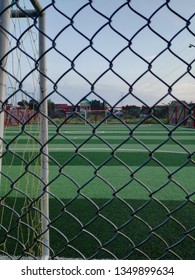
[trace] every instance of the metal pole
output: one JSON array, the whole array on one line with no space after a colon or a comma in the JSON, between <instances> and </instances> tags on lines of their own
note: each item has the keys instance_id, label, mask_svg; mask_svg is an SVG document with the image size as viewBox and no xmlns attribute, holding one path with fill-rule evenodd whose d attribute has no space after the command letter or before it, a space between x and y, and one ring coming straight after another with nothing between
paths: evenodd
<instances>
[{"instance_id":1,"label":"metal pole","mask_svg":"<svg viewBox=\"0 0 195 280\"><path fill-rule=\"evenodd\" d=\"M45 20L45 14L43 11L39 17L39 49L40 63L39 67L40 73L40 101L41 105L40 108L40 126L41 144L43 145L42 149L41 168L41 174L42 184L41 189L42 193L41 202L42 222L42 226L43 238L42 240L43 244L42 249L43 259L49 259L50 252L49 247L50 243L49 242L49 230L48 226L49 222L49 204L48 183L49 171L48 148L48 143L47 145L48 137L48 112L46 88L46 42L45 31L46 27Z\"/></svg>"},{"instance_id":2,"label":"metal pole","mask_svg":"<svg viewBox=\"0 0 195 280\"><path fill-rule=\"evenodd\" d=\"M6 9L10 4L10 0L1 0L0 3L0 13L2 13L0 16L0 185L1 183L2 162L3 143L4 133L4 121L5 115L4 111L2 107L4 100L5 102L6 94L6 71L5 73L7 58L6 54L8 53L9 45L9 36L8 31L9 33L10 13L10 9ZM3 13L1 12L4 11Z\"/></svg>"},{"instance_id":3,"label":"metal pole","mask_svg":"<svg viewBox=\"0 0 195 280\"><path fill-rule=\"evenodd\" d=\"M45 20L45 13L43 12L38 0L30 0L36 11L30 10L26 11L32 16L39 16L39 50L40 62L39 66L40 74L40 104L41 102L40 111L40 131L42 147L41 170L41 178L42 182L41 187L41 195L42 193L41 201L42 223L42 231L43 235L42 240L42 259L49 259L50 252L49 247L49 230L48 226L49 222L49 207L48 182L49 173L48 156L48 147L47 143L48 139L48 109L46 97L46 58L44 54L46 51L46 37L44 36L46 27ZM26 17L27 15L22 12L14 11L10 12L10 9L5 10L10 4L10 0L0 0L0 13L4 11L0 18L0 156L1 156L3 151L3 142L2 140L4 136L4 113L2 105L5 100L6 80L6 73L5 71L7 58L6 55L8 53L9 45L9 41L8 36L10 16L15 17ZM0 179L1 179L2 162L2 158L0 157Z\"/></svg>"},{"instance_id":4,"label":"metal pole","mask_svg":"<svg viewBox=\"0 0 195 280\"><path fill-rule=\"evenodd\" d=\"M42 10L42 8L39 2L39 0L30 0L32 5L33 5L34 9L35 7L36 12L40 14Z\"/></svg>"},{"instance_id":5,"label":"metal pole","mask_svg":"<svg viewBox=\"0 0 195 280\"><path fill-rule=\"evenodd\" d=\"M26 18L27 16L27 15L32 17L36 17L40 15L34 10L26 10L26 12L24 12L20 10L12 10L11 13L11 17L14 18Z\"/></svg>"}]
</instances>

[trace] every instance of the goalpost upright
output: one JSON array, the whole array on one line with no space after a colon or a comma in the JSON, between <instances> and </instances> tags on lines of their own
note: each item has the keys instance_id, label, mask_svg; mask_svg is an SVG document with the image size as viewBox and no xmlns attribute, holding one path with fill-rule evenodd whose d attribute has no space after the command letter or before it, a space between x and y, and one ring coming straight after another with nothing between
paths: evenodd
<instances>
[{"instance_id":1,"label":"goalpost upright","mask_svg":"<svg viewBox=\"0 0 195 280\"><path fill-rule=\"evenodd\" d=\"M2 0L4 1L0 1L0 185L1 187L1 182L2 162L3 145L4 131L4 122L5 116L3 108L3 106L6 96L6 64L7 58L6 56L8 51L9 43L9 38L8 40L9 35L10 13L10 9L6 9L9 5L10 1L8 0Z\"/></svg>"},{"instance_id":2,"label":"goalpost upright","mask_svg":"<svg viewBox=\"0 0 195 280\"><path fill-rule=\"evenodd\" d=\"M50 252L49 247L49 230L48 226L49 222L49 208L48 179L49 175L48 144L47 145L48 137L48 114L46 86L46 40L45 31L46 27L45 18L45 13L42 8L38 0L30 0L30 1L34 8L34 10L26 10L25 13L21 10L11 11L11 0L1 0L0 3L0 72L0 184L1 182L2 160L3 147L4 129L4 121L5 115L3 106L6 99L6 65L9 48L9 35L10 17L24 18L28 16L37 17L39 22L38 24L39 34L39 57L38 61L39 65L40 87L40 110L39 108L40 116L40 140L42 145L41 150L41 202L42 224L42 259L49 259Z\"/></svg>"}]
</instances>

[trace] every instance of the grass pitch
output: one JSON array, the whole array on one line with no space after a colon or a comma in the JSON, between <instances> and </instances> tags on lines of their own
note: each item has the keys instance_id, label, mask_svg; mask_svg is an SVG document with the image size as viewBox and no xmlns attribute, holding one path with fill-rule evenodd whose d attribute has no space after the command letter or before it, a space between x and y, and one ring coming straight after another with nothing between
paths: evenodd
<instances>
[{"instance_id":1,"label":"grass pitch","mask_svg":"<svg viewBox=\"0 0 195 280\"><path fill-rule=\"evenodd\" d=\"M195 179L194 164L195 130L183 128L175 129L158 125L146 125L137 127L117 125L102 125L95 128L84 125L65 125L58 129L54 126L49 126L49 183L48 188L50 204L50 219L49 223L50 231L51 255L54 259L56 255L63 258L154 259L195 259L193 248L195 240L194 224L195 208ZM41 248L40 179L40 165L41 159L39 137L39 130L37 126L28 126L24 132L19 126L6 129L4 147L2 183L0 193L1 200L0 209L0 250L11 255L41 255Z\"/></svg>"}]
</instances>

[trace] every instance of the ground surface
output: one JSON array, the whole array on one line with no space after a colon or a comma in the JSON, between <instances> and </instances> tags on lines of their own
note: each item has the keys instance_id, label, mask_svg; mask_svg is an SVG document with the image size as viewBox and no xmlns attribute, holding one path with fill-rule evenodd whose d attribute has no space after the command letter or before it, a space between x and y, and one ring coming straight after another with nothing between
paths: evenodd
<instances>
[{"instance_id":1,"label":"ground surface","mask_svg":"<svg viewBox=\"0 0 195 280\"><path fill-rule=\"evenodd\" d=\"M135 259L150 258L155 259L159 258L170 259L175 258L194 259L194 254L191 249L195 241L194 225L195 207L195 176L194 167L195 133L194 129L168 127L157 125L128 126L122 125L103 125L94 128L87 125L64 125L57 129L54 125L49 125L49 181L50 219L50 232L52 255L61 257L90 258L126 258ZM18 127L6 128L4 148L2 184L0 195L3 199L1 203L0 224L0 235L1 251L7 250L11 254L22 254L26 246L31 254L36 254L40 250L34 245L35 241L40 244L40 228L39 197L41 192L40 187L40 153L39 130L37 126L30 125L23 131ZM16 241L15 236L20 240L21 244ZM20 217L20 225L16 224ZM29 229L28 221L33 229Z\"/></svg>"}]
</instances>

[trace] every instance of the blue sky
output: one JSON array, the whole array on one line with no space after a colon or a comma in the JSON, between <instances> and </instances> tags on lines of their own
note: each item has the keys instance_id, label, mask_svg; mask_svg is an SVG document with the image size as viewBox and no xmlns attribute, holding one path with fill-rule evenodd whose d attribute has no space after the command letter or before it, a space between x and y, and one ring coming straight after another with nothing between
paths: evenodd
<instances>
[{"instance_id":1,"label":"blue sky","mask_svg":"<svg viewBox=\"0 0 195 280\"><path fill-rule=\"evenodd\" d=\"M177 99L195 102L195 62L195 48L188 48L189 44L195 44L195 5L194 0L133 0L129 1L123 0L93 0L91 4L86 0L56 0L53 6L51 0L40 0L41 5L46 8L47 22L46 26L47 40L47 75L50 79L47 84L49 94L53 91L53 85L57 83L57 90L59 94L55 93L49 96L57 103L79 103L82 98L95 99L104 99L111 105L120 106L128 104L135 105L149 105L169 103L174 98L167 92L170 86L173 94ZM32 59L26 59L22 53L18 54L18 49L11 58L20 60L19 64L9 61L8 65L15 74L24 77L34 67ZM36 28L32 28L31 34L25 33L21 39L23 48L36 57L37 53L38 40ZM19 24L17 19L13 19L11 28L16 34L21 34L32 20L21 19ZM37 92L37 75L27 77L23 89L29 92ZM19 2L22 7L31 8L30 1L20 0ZM191 74L187 73L187 66L191 65ZM52 40L55 41L55 48L53 48ZM74 69L71 69L71 63L74 63ZM12 82L11 87L18 87ZM151 72L147 71L151 64ZM16 41L12 39L13 47ZM69 23L73 20L73 26ZM167 50L168 42L170 46ZM173 9L177 15L172 12Z\"/></svg>"}]
</instances>

